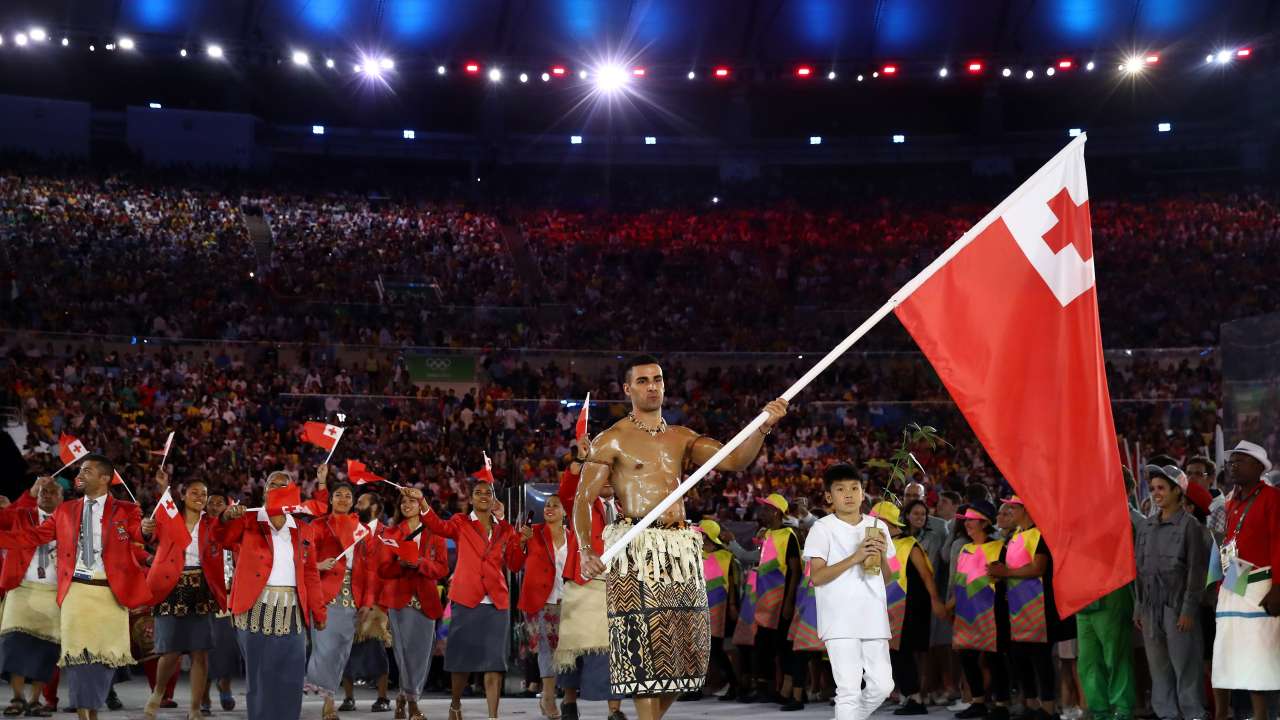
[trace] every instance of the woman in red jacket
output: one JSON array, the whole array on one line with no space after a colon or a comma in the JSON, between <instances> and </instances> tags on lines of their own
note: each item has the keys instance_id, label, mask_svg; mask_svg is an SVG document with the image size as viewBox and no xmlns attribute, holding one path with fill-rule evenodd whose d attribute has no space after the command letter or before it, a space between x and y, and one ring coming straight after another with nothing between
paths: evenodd
<instances>
[{"instance_id":1,"label":"woman in red jacket","mask_svg":"<svg viewBox=\"0 0 1280 720\"><path fill-rule=\"evenodd\" d=\"M213 616L227 604L222 548L214 538L215 517L204 514L208 491L205 482L196 480L187 483L178 503L166 496L151 518L141 522L141 533L157 542L157 550L146 580L153 597L155 652L160 655L155 686L144 710L144 717L154 718L163 700L165 688L178 669L181 654L191 654L189 719L202 718L201 705L207 680L208 652L213 646ZM157 516L176 512L184 523L157 522ZM159 470L156 482L167 488L169 481L168 472Z\"/></svg>"},{"instance_id":2,"label":"woman in red jacket","mask_svg":"<svg viewBox=\"0 0 1280 720\"><path fill-rule=\"evenodd\" d=\"M354 555L356 541L353 536L360 524L358 517L352 513L354 499L352 486L341 482L330 493L330 513L315 520L309 526L312 533L324 603L328 609L326 628L312 633L312 650L308 663L306 684L324 697L322 715L325 720L335 720L339 717L334 702L334 694L341 688L342 674L353 646L358 614L373 606L373 582L366 564ZM321 472L327 476L326 466L321 466ZM370 538L361 542L374 541Z\"/></svg>"},{"instance_id":3,"label":"woman in red jacket","mask_svg":"<svg viewBox=\"0 0 1280 720\"><path fill-rule=\"evenodd\" d=\"M416 704L430 670L436 622L443 615L437 582L448 575L447 549L443 537L430 532L420 519L425 502L409 496L401 496L392 526L385 531L383 537L397 546L394 550L384 543L378 573L383 582L379 604L387 608L400 681L400 690L396 705L396 717L403 717L407 703L409 720L426 720Z\"/></svg>"},{"instance_id":4,"label":"woman in red jacket","mask_svg":"<svg viewBox=\"0 0 1280 720\"><path fill-rule=\"evenodd\" d=\"M448 641L445 656L445 671L452 673L451 682L452 697L449 720L462 720L461 697L471 673L483 673L488 717L496 720L501 690L509 652L509 592L506 571L519 571L525 559L519 533L502 517L492 484L481 481L474 484L471 495L472 510L469 514L457 513L445 522L426 506L422 521L432 532L455 540L457 545L457 562L449 593L452 611ZM406 488L402 493L422 500L421 490Z\"/></svg>"},{"instance_id":5,"label":"woman in red jacket","mask_svg":"<svg viewBox=\"0 0 1280 720\"><path fill-rule=\"evenodd\" d=\"M571 531L564 525L565 511L559 497L552 495L547 498L543 511L544 522L524 529L521 537L527 545L527 557L518 608L524 613L529 631L529 650L536 652L542 685L541 712L549 720L559 720L560 714L556 708L556 673L554 659L557 642L565 567L573 541Z\"/></svg>"}]
</instances>

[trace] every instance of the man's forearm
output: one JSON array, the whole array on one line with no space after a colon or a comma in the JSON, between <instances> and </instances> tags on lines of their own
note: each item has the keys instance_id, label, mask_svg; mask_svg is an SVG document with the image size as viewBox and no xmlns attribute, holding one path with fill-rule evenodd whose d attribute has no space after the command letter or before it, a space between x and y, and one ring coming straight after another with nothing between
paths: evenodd
<instances>
[{"instance_id":1,"label":"man's forearm","mask_svg":"<svg viewBox=\"0 0 1280 720\"><path fill-rule=\"evenodd\" d=\"M751 434L751 436L731 452L720 464L717 469L726 471L739 472L747 469L756 458L763 446L765 435L758 431Z\"/></svg>"}]
</instances>

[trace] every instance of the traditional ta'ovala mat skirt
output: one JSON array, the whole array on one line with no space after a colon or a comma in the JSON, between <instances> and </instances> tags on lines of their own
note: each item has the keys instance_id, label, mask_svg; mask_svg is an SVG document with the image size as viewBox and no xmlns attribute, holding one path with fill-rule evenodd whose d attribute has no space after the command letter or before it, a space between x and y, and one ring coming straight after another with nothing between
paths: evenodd
<instances>
[{"instance_id":1,"label":"traditional ta'ovala mat skirt","mask_svg":"<svg viewBox=\"0 0 1280 720\"><path fill-rule=\"evenodd\" d=\"M701 535L687 528L652 528L647 528L612 561L606 575L606 585L612 693L642 696L700 691L708 669L710 650L710 620L701 553ZM619 540L632 525L628 519L607 527L604 537L606 548Z\"/></svg>"},{"instance_id":2,"label":"traditional ta'ovala mat skirt","mask_svg":"<svg viewBox=\"0 0 1280 720\"><path fill-rule=\"evenodd\" d=\"M1269 616L1259 603L1272 587L1271 568L1264 568L1250 573L1250 579L1259 578L1248 584L1244 596L1237 595L1224 587L1219 592L1216 616L1216 635L1213 654L1212 683L1214 688L1256 691L1280 691L1280 617Z\"/></svg>"}]
</instances>

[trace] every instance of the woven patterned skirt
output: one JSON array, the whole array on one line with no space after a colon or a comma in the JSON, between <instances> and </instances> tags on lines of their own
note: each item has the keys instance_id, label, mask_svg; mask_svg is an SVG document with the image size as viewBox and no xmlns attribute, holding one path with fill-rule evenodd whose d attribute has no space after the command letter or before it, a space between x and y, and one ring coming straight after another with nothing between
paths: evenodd
<instances>
[{"instance_id":1,"label":"woven patterned skirt","mask_svg":"<svg viewBox=\"0 0 1280 720\"><path fill-rule=\"evenodd\" d=\"M606 576L610 655L611 690L614 694L645 696L688 693L701 690L708 669L710 650L710 620L701 553L701 535L689 529L648 528L612 561ZM611 525L605 532L606 547L616 542L631 526L629 520Z\"/></svg>"}]
</instances>

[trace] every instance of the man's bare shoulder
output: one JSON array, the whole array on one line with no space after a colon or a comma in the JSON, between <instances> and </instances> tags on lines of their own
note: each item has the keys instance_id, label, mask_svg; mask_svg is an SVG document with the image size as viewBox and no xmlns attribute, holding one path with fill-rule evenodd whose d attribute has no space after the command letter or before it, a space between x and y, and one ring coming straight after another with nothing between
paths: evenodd
<instances>
[{"instance_id":1,"label":"man's bare shoulder","mask_svg":"<svg viewBox=\"0 0 1280 720\"><path fill-rule=\"evenodd\" d=\"M692 429L685 426L672 425L668 427L667 432L673 434L677 437L687 442L691 442L703 436Z\"/></svg>"},{"instance_id":2,"label":"man's bare shoulder","mask_svg":"<svg viewBox=\"0 0 1280 720\"><path fill-rule=\"evenodd\" d=\"M609 462L616 451L616 443L625 436L625 427L624 422L620 420L610 427L600 433L592 439L592 450L589 460L599 462Z\"/></svg>"}]
</instances>

